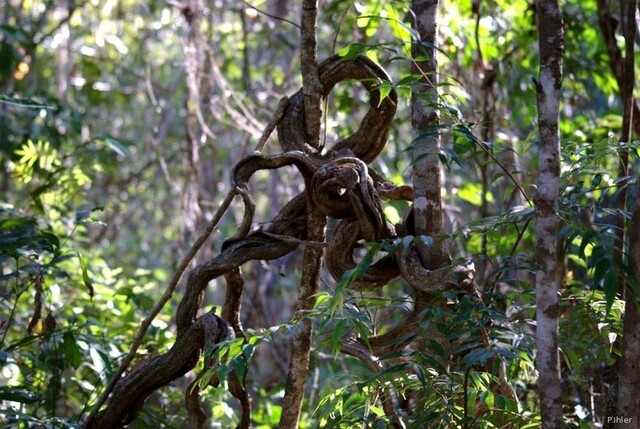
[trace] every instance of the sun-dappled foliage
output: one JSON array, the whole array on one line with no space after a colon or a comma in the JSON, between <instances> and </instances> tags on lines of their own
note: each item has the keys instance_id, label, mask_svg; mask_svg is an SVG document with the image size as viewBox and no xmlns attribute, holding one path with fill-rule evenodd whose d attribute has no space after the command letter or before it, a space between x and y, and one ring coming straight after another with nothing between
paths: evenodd
<instances>
[{"instance_id":1,"label":"sun-dappled foliage","mask_svg":"<svg viewBox=\"0 0 640 429\"><path fill-rule=\"evenodd\" d=\"M183 258L234 187L234 165L252 154L284 96L291 96L301 87L299 39L300 2L281 0L90 1L4 0L0 2L0 269L0 427L79 427L129 350L141 324L161 298ZM375 290L351 288L373 264L418 242L430 249L441 237L420 236L410 231L373 241L360 238L353 256L356 264L337 280L323 267L313 307L302 315L295 311L305 250L298 249L272 261L251 260L240 267L245 280L241 319L245 335L208 345L193 371L153 392L131 424L131 428L183 427L191 418L183 397L196 386L211 428L238 426L241 406L228 380L240 378L252 398L251 422L257 428L277 427L280 420L292 339L308 321L315 327L299 428L392 427L394 420L384 405L388 398L407 427L488 428L532 428L541 426L535 362L535 212L539 143L536 91L539 62L535 0L442 1L438 21L439 96L430 102L440 115L439 123L411 134L411 98L422 75L412 71L412 45L430 49L411 26L415 16L408 1L326 1L319 4L317 29L319 61L336 54L347 60L364 55L385 69L391 80L378 82L379 105L397 94L397 110L384 150L369 166L395 186L412 185L411 167L421 160L412 156L420 138L440 135L444 224L453 266L474 263L474 287L444 290L426 297L397 277ZM637 191L640 113L632 119L633 138L621 141L624 111L616 60L602 26L603 3L615 17L622 13L617 2L568 0L561 2L565 31L564 76L560 102L561 165L558 236L564 269L558 313L564 428L602 428L614 411L625 311L638 282L628 237ZM280 209L308 188L298 171L290 166L254 172L249 187L256 204L251 230L271 226ZM320 138L329 147L357 131L369 107L369 88L343 80L326 97ZM176 341L175 315L187 281L185 274L174 295L150 325L128 374L166 352ZM221 254L243 221L243 205L236 200L188 267L192 268ZM369 363L345 346L345 338L358 338L365 346L407 322L413 327ZM381 201L385 218L399 230L409 222L411 201L399 198ZM224 307L224 282L215 278L206 290L204 308ZM274 134L259 152L270 156L282 153ZM329 216L326 242L336 234L338 222ZM616 33L615 48L625 53L625 39ZM628 156L628 168L618 169L622 156Z\"/></svg>"}]
</instances>

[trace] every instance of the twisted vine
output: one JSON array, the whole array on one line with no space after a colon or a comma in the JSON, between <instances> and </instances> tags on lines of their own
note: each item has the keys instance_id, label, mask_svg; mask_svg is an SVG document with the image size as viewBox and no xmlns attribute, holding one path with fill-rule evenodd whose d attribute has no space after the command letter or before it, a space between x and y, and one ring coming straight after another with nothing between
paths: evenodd
<instances>
[{"instance_id":1,"label":"twisted vine","mask_svg":"<svg viewBox=\"0 0 640 429\"><path fill-rule=\"evenodd\" d=\"M384 70L366 57L349 59L333 56L323 62L319 68L322 96L326 97L337 83L347 80L358 80L370 94L369 109L355 133L326 149L321 142L313 146L307 143L304 119L304 95L301 90L289 98L277 126L279 143L284 152L269 156L256 152L239 161L234 169L232 179L234 194L242 196L245 208L244 217L236 235L225 242L218 256L197 266L189 273L184 294L176 314L177 340L170 350L139 365L118 381L106 406L84 425L88 428L110 428L122 426L133 419L151 393L194 368L206 347L244 334L240 321L240 305L244 284L239 267L250 260L271 260L285 256L302 245L326 248L325 262L330 272L337 282L356 265L353 254L361 239L371 242L396 239L411 232L407 225L392 225L385 219L381 200L412 200L412 188L405 186L396 186L385 180L368 165L380 154L386 143L396 108L397 98L394 90L382 98L378 86L391 81ZM470 287L472 267L462 265L428 272L420 264L413 245L397 245L396 250L372 265L364 274L348 285L352 288L378 289L398 277L418 291L439 291L452 287ZM267 228L250 231L255 208L247 183L255 172L292 166L297 168L305 182L305 190L283 207ZM374 372L384 369L376 357L403 346L410 338L423 307L417 302L407 320L385 334L369 338L367 344L357 338L345 338L342 351L358 358ZM212 312L197 316L203 302L205 289L211 281L222 276L226 282L226 298L220 317ZM228 379L230 391L242 404L239 428L250 427L251 399L241 378L231 372ZM322 226L328 217L340 220L330 243L310 241L307 219L310 214L319 219ZM203 427L207 416L199 405L196 383L192 383L186 393L185 400L192 427ZM394 410L392 393L383 392L383 407L394 427L403 427L402 421Z\"/></svg>"}]
</instances>

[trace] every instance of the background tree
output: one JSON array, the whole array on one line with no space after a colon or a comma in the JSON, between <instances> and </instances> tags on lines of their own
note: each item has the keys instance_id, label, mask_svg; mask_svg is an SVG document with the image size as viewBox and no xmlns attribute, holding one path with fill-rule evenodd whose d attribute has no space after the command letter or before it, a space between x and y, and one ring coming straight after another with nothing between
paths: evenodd
<instances>
[{"instance_id":1,"label":"background tree","mask_svg":"<svg viewBox=\"0 0 640 429\"><path fill-rule=\"evenodd\" d=\"M565 276L563 270L561 247L558 241L558 203L560 192L560 164L559 103L563 77L562 72L564 48L564 34L562 15L557 1L539 1L537 5L537 22L540 58L540 73L539 81L535 81L537 91L540 147L537 189L535 200L536 220L536 338L537 353L536 358L539 377L539 394L543 428L559 428L563 426L561 381L558 342L558 295L561 283Z\"/></svg>"}]
</instances>

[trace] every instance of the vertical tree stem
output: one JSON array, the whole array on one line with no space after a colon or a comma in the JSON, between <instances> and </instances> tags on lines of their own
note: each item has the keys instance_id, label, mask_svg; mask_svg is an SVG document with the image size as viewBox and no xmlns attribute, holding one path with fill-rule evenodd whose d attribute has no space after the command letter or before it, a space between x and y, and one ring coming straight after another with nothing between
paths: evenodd
<instances>
[{"instance_id":1,"label":"vertical tree stem","mask_svg":"<svg viewBox=\"0 0 640 429\"><path fill-rule=\"evenodd\" d=\"M617 390L616 417L631 418L630 422L621 423L616 427L634 429L638 428L640 415L638 393L640 386L640 315L637 308L640 303L637 289L626 280L625 276L619 276L625 292L625 311L623 325L623 354L620 361ZM619 83L624 110L622 127L620 139L621 143L619 167L619 177L629 176L628 165L628 146L631 140L634 99L633 92L635 80L635 45L637 0L627 0L622 2L624 10L622 12L623 21L622 28L625 41L625 53L622 71L622 79ZM638 264L640 260L640 197L637 190L629 234L629 255L628 262L637 276L640 271ZM618 224L618 252L624 256L624 236L625 226L624 217L620 216ZM619 210L626 210L626 188L628 181L624 181L617 204Z\"/></svg>"},{"instance_id":2,"label":"vertical tree stem","mask_svg":"<svg viewBox=\"0 0 640 429\"><path fill-rule=\"evenodd\" d=\"M536 332L537 350L538 390L543 428L562 428L561 379L560 375L558 345L558 299L559 286L563 277L557 234L559 220L557 215L560 184L559 98L562 81L562 68L564 43L563 20L557 0L538 0L537 5L538 31L540 58L540 72L539 79L536 83L538 107L540 148L539 155L539 174L535 201L536 229Z\"/></svg>"},{"instance_id":3,"label":"vertical tree stem","mask_svg":"<svg viewBox=\"0 0 640 429\"><path fill-rule=\"evenodd\" d=\"M616 417L631 419L624 422L617 423L616 427L627 429L637 429L640 416L640 400L638 396L640 389L640 315L638 307L640 303L638 292L637 287L626 287L626 300L623 327L623 353L620 363L617 391ZM630 231L629 235L630 243L630 263L636 278L640 278L640 193L636 191Z\"/></svg>"},{"instance_id":4,"label":"vertical tree stem","mask_svg":"<svg viewBox=\"0 0 640 429\"><path fill-rule=\"evenodd\" d=\"M282 413L279 426L281 428L294 429L298 427L298 423L304 391L304 386L308 375L312 332L312 321L305 317L305 312L312 309L315 302L315 295L317 294L323 250L322 246L307 246L304 253L302 277L295 317L303 319L298 328L292 342L291 357L282 407ZM312 241L320 242L324 240L326 220L324 216L308 208L307 215L308 239Z\"/></svg>"},{"instance_id":5,"label":"vertical tree stem","mask_svg":"<svg viewBox=\"0 0 640 429\"><path fill-rule=\"evenodd\" d=\"M435 269L441 267L445 257L444 243L440 241L443 231L443 221L441 196L442 180L438 155L440 151L439 114L435 106L438 101L437 85L438 81L437 71L438 65L435 47L437 43L437 22L438 0L412 0L412 7L415 21L414 26L421 40L415 40L412 46L413 72L422 75L422 79L413 87L411 105L412 127L414 131L413 170L414 202L414 226L416 235L426 235L434 237L436 241L432 249L417 244L422 263L427 269Z\"/></svg>"},{"instance_id":6,"label":"vertical tree stem","mask_svg":"<svg viewBox=\"0 0 640 429\"><path fill-rule=\"evenodd\" d=\"M200 182L202 175L200 156L201 141L203 133L199 126L198 113L200 104L201 90L199 82L201 72L202 54L199 42L199 29L202 13L202 6L199 0L186 0L181 11L188 25L188 33L184 43L186 80L188 96L185 102L185 145L182 158L184 181L182 196L182 215L184 220L183 243L185 249L194 239L198 231L202 229L204 222L204 213L200 204ZM211 257L211 252L206 248L202 259ZM198 263L196 258L193 263Z\"/></svg>"},{"instance_id":7,"label":"vertical tree stem","mask_svg":"<svg viewBox=\"0 0 640 429\"><path fill-rule=\"evenodd\" d=\"M312 321L304 317L306 312L313 307L318 286L323 249L315 246L308 246L304 252L302 276L296 312L296 316L303 319L293 339L288 373L279 428L296 429L298 425L304 391L304 386L308 375L312 332ZM318 72L316 30L318 0L303 0L301 16L301 69L303 84L305 129L309 144L316 148L320 147L321 102L321 85ZM308 239L312 241L323 241L326 222L326 217L307 207L307 222Z\"/></svg>"},{"instance_id":8,"label":"vertical tree stem","mask_svg":"<svg viewBox=\"0 0 640 429\"><path fill-rule=\"evenodd\" d=\"M302 5L301 28L301 43L300 47L301 69L303 84L305 119L305 129L310 145L317 148L320 144L320 128L322 112L321 109L321 92L322 86L320 82L318 73L317 56L316 25L318 0L303 0Z\"/></svg>"}]
</instances>

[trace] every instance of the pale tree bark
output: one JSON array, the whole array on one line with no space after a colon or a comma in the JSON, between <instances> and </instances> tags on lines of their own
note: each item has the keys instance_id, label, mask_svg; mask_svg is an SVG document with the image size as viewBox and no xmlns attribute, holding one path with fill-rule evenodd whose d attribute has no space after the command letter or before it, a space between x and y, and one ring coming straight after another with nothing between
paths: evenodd
<instances>
[{"instance_id":1,"label":"pale tree bark","mask_svg":"<svg viewBox=\"0 0 640 429\"><path fill-rule=\"evenodd\" d=\"M318 288L323 249L309 246L304 251L302 276L295 316L303 319L294 336L291 347L291 355L279 427L295 429L298 425L305 385L309 370L310 351L313 328L311 320L304 318L305 313L313 308ZM320 148L321 98L322 86L318 75L316 25L318 0L304 0L302 5L301 20L301 70L303 82L305 131L310 145L316 148ZM325 237L326 217L315 213L308 205L306 220L309 240L323 242Z\"/></svg>"},{"instance_id":2,"label":"pale tree bark","mask_svg":"<svg viewBox=\"0 0 640 429\"><path fill-rule=\"evenodd\" d=\"M414 17L414 27L421 39L413 42L412 55L415 58L421 57L422 61L413 60L413 72L423 77L413 88L411 106L412 127L414 131L413 153L414 221L415 234L434 237L434 246L430 249L418 242L418 249L423 266L432 270L442 267L449 259L445 243L441 240L443 233L443 220L441 191L443 182L438 155L440 151L441 143L438 129L439 115L435 107L438 101L437 51L433 48L437 45L437 15L439 0L413 0L411 7Z\"/></svg>"},{"instance_id":3,"label":"pale tree bark","mask_svg":"<svg viewBox=\"0 0 640 429\"><path fill-rule=\"evenodd\" d=\"M537 93L539 128L539 174L535 200L536 232L536 332L537 350L538 390L543 428L563 428L562 411L561 382L558 347L558 317L559 289L563 276L563 268L557 234L559 221L557 212L560 189L560 165L559 100L562 81L562 68L564 44L563 19L557 0L537 0L537 19L540 59L540 68L539 81L535 81Z\"/></svg>"},{"instance_id":4,"label":"pale tree bark","mask_svg":"<svg viewBox=\"0 0 640 429\"><path fill-rule=\"evenodd\" d=\"M617 423L616 427L634 429L638 428L640 413L640 401L638 395L640 391L640 315L638 309L639 303L637 285L631 285L627 279L623 282L626 302L623 326L623 352L620 362L617 387L616 417L621 418ZM618 80L623 104L623 120L620 138L621 142L620 177L628 176L628 152L627 147L631 139L632 129L634 121L634 99L633 92L635 80L634 60L635 53L636 17L637 0L627 0L622 2L622 29L625 41L625 54L621 72L623 78ZM629 233L629 262L637 277L640 272L639 261L640 263L640 197L636 191L633 213ZM621 209L627 208L624 199L619 205ZM620 222L624 227L624 218Z\"/></svg>"}]
</instances>

